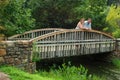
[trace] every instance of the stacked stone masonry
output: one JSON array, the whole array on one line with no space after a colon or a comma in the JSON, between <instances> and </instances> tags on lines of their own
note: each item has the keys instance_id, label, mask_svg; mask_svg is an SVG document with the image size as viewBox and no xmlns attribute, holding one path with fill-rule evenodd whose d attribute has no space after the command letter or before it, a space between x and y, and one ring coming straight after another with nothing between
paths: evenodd
<instances>
[{"instance_id":1,"label":"stacked stone masonry","mask_svg":"<svg viewBox=\"0 0 120 80\"><path fill-rule=\"evenodd\" d=\"M27 71L31 73L35 71L36 68L35 63L36 62L32 62L32 42L26 41L1 41L0 44L0 65L4 65L2 64L8 65L15 66L22 69Z\"/></svg>"},{"instance_id":2,"label":"stacked stone masonry","mask_svg":"<svg viewBox=\"0 0 120 80\"><path fill-rule=\"evenodd\" d=\"M118 57L120 58L120 38L119 38L117 39L116 40L115 50L116 49L114 52L113 56Z\"/></svg>"}]
</instances>

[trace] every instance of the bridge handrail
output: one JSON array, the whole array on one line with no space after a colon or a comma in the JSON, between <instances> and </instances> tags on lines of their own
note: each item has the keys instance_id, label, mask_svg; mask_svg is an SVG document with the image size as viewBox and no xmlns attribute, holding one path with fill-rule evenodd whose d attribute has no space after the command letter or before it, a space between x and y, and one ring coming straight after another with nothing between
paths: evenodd
<instances>
[{"instance_id":1,"label":"bridge handrail","mask_svg":"<svg viewBox=\"0 0 120 80\"><path fill-rule=\"evenodd\" d=\"M44 34L43 35L47 33L47 31L50 31L53 32L53 31L61 31L61 30L66 30L61 28L44 28L44 29L36 29L36 30L27 31L28 32L22 33L22 34L17 34L17 35L15 35L8 38L10 40L12 39L12 40L16 40L19 39L19 40L27 40L28 39L34 38ZM35 32L41 32L42 34L39 35L37 36L35 36ZM24 37L26 34L27 38L26 37ZM31 36L28 38L28 36ZM31 34L29 35L29 34ZM34 37L35 36L35 37Z\"/></svg>"},{"instance_id":2,"label":"bridge handrail","mask_svg":"<svg viewBox=\"0 0 120 80\"><path fill-rule=\"evenodd\" d=\"M44 44L47 43L48 44L61 43L78 43L83 42L81 43L91 42L95 42L93 43L98 42L111 42L111 41L111 39L107 39L101 40L97 39L99 40L68 40L64 41L66 40L58 41L40 41L36 43L40 44ZM114 41L112 41L112 42L116 42Z\"/></svg>"},{"instance_id":3,"label":"bridge handrail","mask_svg":"<svg viewBox=\"0 0 120 80\"><path fill-rule=\"evenodd\" d=\"M51 36L58 35L62 33L73 32L92 32L97 34L97 33L102 35L106 35L104 36L111 38L109 39L113 39L115 38L110 35L106 34L106 33L94 30L85 30L71 29L67 29L65 30L64 30L53 32L40 36L39 36L35 38L29 40L32 41L37 41Z\"/></svg>"}]
</instances>

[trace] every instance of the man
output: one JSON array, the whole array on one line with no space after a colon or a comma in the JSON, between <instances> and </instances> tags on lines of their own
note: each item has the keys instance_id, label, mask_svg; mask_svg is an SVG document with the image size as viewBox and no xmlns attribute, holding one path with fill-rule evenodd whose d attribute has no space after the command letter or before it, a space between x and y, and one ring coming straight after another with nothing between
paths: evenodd
<instances>
[{"instance_id":1,"label":"man","mask_svg":"<svg viewBox=\"0 0 120 80\"><path fill-rule=\"evenodd\" d=\"M91 18L87 18L89 19L86 21L84 21L84 28L92 30L90 29L92 29L91 26L91 20L92 22Z\"/></svg>"}]
</instances>

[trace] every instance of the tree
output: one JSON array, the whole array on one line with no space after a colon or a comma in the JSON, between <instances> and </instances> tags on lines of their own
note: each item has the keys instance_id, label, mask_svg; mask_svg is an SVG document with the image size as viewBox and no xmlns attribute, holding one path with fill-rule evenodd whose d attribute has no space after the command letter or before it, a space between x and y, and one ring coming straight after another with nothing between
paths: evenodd
<instances>
[{"instance_id":1,"label":"tree","mask_svg":"<svg viewBox=\"0 0 120 80\"><path fill-rule=\"evenodd\" d=\"M106 18L106 22L110 25L103 29L106 30L104 31L111 32L114 37L120 37L120 7L115 8L117 7L112 5L110 8L109 12Z\"/></svg>"},{"instance_id":2,"label":"tree","mask_svg":"<svg viewBox=\"0 0 120 80\"><path fill-rule=\"evenodd\" d=\"M0 9L3 9L9 2L9 0L0 0Z\"/></svg>"},{"instance_id":3,"label":"tree","mask_svg":"<svg viewBox=\"0 0 120 80\"><path fill-rule=\"evenodd\" d=\"M109 4L110 6L114 4L116 7L120 5L120 0L108 0L107 4L108 2L108 6Z\"/></svg>"},{"instance_id":4,"label":"tree","mask_svg":"<svg viewBox=\"0 0 120 80\"><path fill-rule=\"evenodd\" d=\"M105 19L107 15L106 16L106 11L105 10L107 7L107 0L84 0L82 4L84 4L79 6L74 10L76 10L76 14L81 16L81 15L87 19L88 18L92 18L92 25L93 29L101 30L108 24L105 23Z\"/></svg>"},{"instance_id":5,"label":"tree","mask_svg":"<svg viewBox=\"0 0 120 80\"><path fill-rule=\"evenodd\" d=\"M0 20L1 18L0 25L4 26L6 30L5 34L9 36L17 33L21 33L28 30L32 29L34 26L34 21L36 21L32 18L31 13L31 9L26 7L25 4L26 0L9 0L9 3L5 6L0 15Z\"/></svg>"},{"instance_id":6,"label":"tree","mask_svg":"<svg viewBox=\"0 0 120 80\"><path fill-rule=\"evenodd\" d=\"M80 5L78 4L82 2L80 1L64 0L37 0L33 1L35 0L30 0L29 4L30 6L33 10L33 15L36 20L36 26L37 28L48 27L55 27L62 28L60 27L67 28L71 28L71 26L75 27L73 26L75 15L74 17L73 10L74 7Z\"/></svg>"},{"instance_id":7,"label":"tree","mask_svg":"<svg viewBox=\"0 0 120 80\"><path fill-rule=\"evenodd\" d=\"M0 16L2 16L2 13L5 7L8 3L10 1L6 0L1 0L0 3ZM5 30L3 26L0 25L0 33L1 33ZM1 22L1 18L0 20Z\"/></svg>"},{"instance_id":8,"label":"tree","mask_svg":"<svg viewBox=\"0 0 120 80\"><path fill-rule=\"evenodd\" d=\"M107 5L107 0L74 0L76 1L72 0L30 0L29 3L29 7L33 9L33 15L36 20L36 24L37 28L48 27L54 27L71 28L75 28L77 23L78 22L80 18L85 17L86 19L90 17L93 21L92 25L94 29L102 30L105 24L105 18L106 16L104 11Z\"/></svg>"}]
</instances>

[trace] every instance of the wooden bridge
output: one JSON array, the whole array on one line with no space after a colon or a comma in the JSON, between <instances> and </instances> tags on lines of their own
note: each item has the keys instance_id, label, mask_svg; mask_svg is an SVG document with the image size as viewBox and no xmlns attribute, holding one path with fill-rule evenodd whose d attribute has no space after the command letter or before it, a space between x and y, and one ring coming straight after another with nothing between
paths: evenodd
<instances>
[{"instance_id":1,"label":"wooden bridge","mask_svg":"<svg viewBox=\"0 0 120 80\"><path fill-rule=\"evenodd\" d=\"M9 40L28 40L35 43L36 49L35 47L35 51L38 53L38 57L41 59L54 58L59 57L76 56L80 55L95 54L100 54L106 52L110 52L115 50L115 39L111 36L105 33L99 31L91 30L87 30L65 29L51 28L47 28L45 29L39 29L26 32L22 34L15 35L11 37L9 37Z\"/></svg>"}]
</instances>

